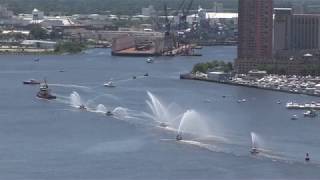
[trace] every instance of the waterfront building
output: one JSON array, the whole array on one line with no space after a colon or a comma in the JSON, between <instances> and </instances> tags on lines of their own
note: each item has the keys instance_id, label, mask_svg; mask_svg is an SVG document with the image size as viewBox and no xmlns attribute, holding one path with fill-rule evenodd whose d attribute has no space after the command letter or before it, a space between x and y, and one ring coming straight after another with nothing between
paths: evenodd
<instances>
[{"instance_id":1,"label":"waterfront building","mask_svg":"<svg viewBox=\"0 0 320 180\"><path fill-rule=\"evenodd\" d=\"M239 0L239 6L238 29L239 34L238 43L238 56L236 60L235 66L238 73L246 73L252 69L256 69L260 64L269 63L272 61L272 56L273 22L273 4L272 0Z\"/></svg>"},{"instance_id":2,"label":"waterfront building","mask_svg":"<svg viewBox=\"0 0 320 180\"><path fill-rule=\"evenodd\" d=\"M320 49L320 15L314 14L293 14L291 8L275 8L274 32L274 51L276 52L280 50L292 50L290 51Z\"/></svg>"},{"instance_id":3,"label":"waterfront building","mask_svg":"<svg viewBox=\"0 0 320 180\"><path fill-rule=\"evenodd\" d=\"M28 48L36 48L47 49L51 49L53 50L55 48L56 44L56 42L52 41L36 40L25 40L23 41L22 41L21 45Z\"/></svg>"},{"instance_id":4,"label":"waterfront building","mask_svg":"<svg viewBox=\"0 0 320 180\"><path fill-rule=\"evenodd\" d=\"M13 12L7 9L7 8L0 5L0 17L1 19L5 19L12 18L14 14Z\"/></svg>"},{"instance_id":5,"label":"waterfront building","mask_svg":"<svg viewBox=\"0 0 320 180\"><path fill-rule=\"evenodd\" d=\"M39 21L44 19L44 12L37 10L39 9L34 9L32 12L32 19L34 23L38 23Z\"/></svg>"}]
</instances>

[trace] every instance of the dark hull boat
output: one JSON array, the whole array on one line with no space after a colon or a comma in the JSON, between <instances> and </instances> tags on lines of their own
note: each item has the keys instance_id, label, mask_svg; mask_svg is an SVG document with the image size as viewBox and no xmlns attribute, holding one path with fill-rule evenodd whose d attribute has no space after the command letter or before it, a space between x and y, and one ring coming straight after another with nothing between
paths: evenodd
<instances>
[{"instance_id":1,"label":"dark hull boat","mask_svg":"<svg viewBox=\"0 0 320 180\"><path fill-rule=\"evenodd\" d=\"M36 85L40 84L40 81L39 81L32 79L31 80L23 81L23 84L28 85Z\"/></svg>"},{"instance_id":2,"label":"dark hull boat","mask_svg":"<svg viewBox=\"0 0 320 180\"><path fill-rule=\"evenodd\" d=\"M50 90L47 83L46 82L45 80L44 83L40 84L40 89L36 96L39 98L43 99L52 100L57 98L57 97L51 94L50 91Z\"/></svg>"},{"instance_id":3,"label":"dark hull boat","mask_svg":"<svg viewBox=\"0 0 320 180\"><path fill-rule=\"evenodd\" d=\"M108 116L113 116L113 113L111 111L107 111L106 114Z\"/></svg>"},{"instance_id":4,"label":"dark hull boat","mask_svg":"<svg viewBox=\"0 0 320 180\"><path fill-rule=\"evenodd\" d=\"M38 98L50 100L56 99L57 97L53 95L49 94L43 94L40 92L38 92L37 95Z\"/></svg>"}]
</instances>

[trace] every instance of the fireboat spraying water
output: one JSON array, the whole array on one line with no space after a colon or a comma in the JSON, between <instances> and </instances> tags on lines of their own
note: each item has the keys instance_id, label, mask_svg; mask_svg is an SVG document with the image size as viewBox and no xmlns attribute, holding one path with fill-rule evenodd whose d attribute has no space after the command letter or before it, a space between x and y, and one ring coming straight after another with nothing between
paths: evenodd
<instances>
[{"instance_id":1,"label":"fireboat spraying water","mask_svg":"<svg viewBox=\"0 0 320 180\"><path fill-rule=\"evenodd\" d=\"M252 142L250 153L254 155L255 155L259 153L259 151L257 147L257 143L256 140L257 142L257 137L255 133L253 132L251 132L251 142L252 140L251 144Z\"/></svg>"},{"instance_id":2,"label":"fireboat spraying water","mask_svg":"<svg viewBox=\"0 0 320 180\"><path fill-rule=\"evenodd\" d=\"M176 137L177 142L178 141L180 141L184 138L182 138L182 134L180 133L178 133Z\"/></svg>"},{"instance_id":3,"label":"fireboat spraying water","mask_svg":"<svg viewBox=\"0 0 320 180\"><path fill-rule=\"evenodd\" d=\"M113 116L113 113L111 111L107 111L106 114L108 116Z\"/></svg>"},{"instance_id":4,"label":"fireboat spraying water","mask_svg":"<svg viewBox=\"0 0 320 180\"><path fill-rule=\"evenodd\" d=\"M83 104L82 103L79 107L80 110L87 110L87 107Z\"/></svg>"}]
</instances>

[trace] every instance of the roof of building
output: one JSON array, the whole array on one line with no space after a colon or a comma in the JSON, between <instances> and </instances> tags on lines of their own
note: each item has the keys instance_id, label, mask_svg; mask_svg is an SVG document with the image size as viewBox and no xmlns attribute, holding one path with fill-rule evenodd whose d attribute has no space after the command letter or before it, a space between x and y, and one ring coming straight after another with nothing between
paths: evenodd
<instances>
[{"instance_id":1,"label":"roof of building","mask_svg":"<svg viewBox=\"0 0 320 180\"><path fill-rule=\"evenodd\" d=\"M20 44L27 45L32 45L36 43L51 44L56 44L56 42L52 41L37 40L25 40Z\"/></svg>"},{"instance_id":2,"label":"roof of building","mask_svg":"<svg viewBox=\"0 0 320 180\"><path fill-rule=\"evenodd\" d=\"M227 13L207 12L206 14L206 18L211 19L215 19L213 18L220 19L227 19L238 18L238 13ZM190 15L190 17L198 17L198 14L192 14L194 15Z\"/></svg>"}]
</instances>

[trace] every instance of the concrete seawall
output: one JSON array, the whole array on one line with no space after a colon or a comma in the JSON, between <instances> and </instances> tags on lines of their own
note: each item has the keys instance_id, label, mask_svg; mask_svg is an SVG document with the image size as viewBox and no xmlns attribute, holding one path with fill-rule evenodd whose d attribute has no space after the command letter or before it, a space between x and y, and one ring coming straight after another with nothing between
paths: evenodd
<instances>
[{"instance_id":1,"label":"concrete seawall","mask_svg":"<svg viewBox=\"0 0 320 180\"><path fill-rule=\"evenodd\" d=\"M259 89L272 91L283 92L293 94L300 94L307 95L311 96L320 97L320 94L316 94L301 92L297 92L288 90L278 89L265 87L253 86L255 85L242 84L230 81L220 81L214 80L198 77L196 77L190 74L180 74L180 79L187 80L194 80L210 82L215 83L225 84L235 86L240 86L244 87L251 88Z\"/></svg>"}]
</instances>

